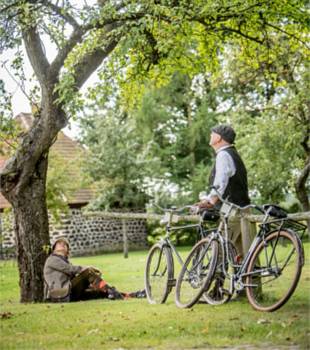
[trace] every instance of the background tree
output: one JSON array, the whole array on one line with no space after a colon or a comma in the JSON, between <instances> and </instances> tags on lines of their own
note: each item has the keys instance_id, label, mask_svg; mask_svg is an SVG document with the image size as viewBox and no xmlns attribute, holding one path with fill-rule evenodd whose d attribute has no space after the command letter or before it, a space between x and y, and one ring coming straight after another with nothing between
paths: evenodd
<instances>
[{"instance_id":1,"label":"background tree","mask_svg":"<svg viewBox=\"0 0 310 350\"><path fill-rule=\"evenodd\" d=\"M78 91L89 77L109 55L111 60L122 67L128 67L127 74L149 72L151 77L169 75L172 67L179 66L183 69L191 64L194 71L204 66L215 67L224 43L234 42L250 51L266 45L276 54L280 44L276 42L270 44L266 33L282 32L294 43L297 51L306 30L307 15L304 1L285 1L281 0L256 2L252 0L219 2L209 1L176 1L172 0L152 1L147 0L131 1L100 1L98 5L84 1L81 7L68 0L59 1L47 0L32 1L18 0L2 0L0 11L0 51L11 48L19 48L23 43L40 87L40 100L35 102L38 106L38 111L32 127L24 136L14 154L0 174L0 185L2 193L12 205L14 211L21 293L21 301L41 301L43 294L43 276L42 272L46 254L42 247L49 245L48 220L46 205L46 178L48 159L48 152L58 133L67 123L69 119L83 103ZM55 57L48 57L43 44L53 43L57 52Z\"/></svg>"},{"instance_id":2,"label":"background tree","mask_svg":"<svg viewBox=\"0 0 310 350\"><path fill-rule=\"evenodd\" d=\"M136 120L138 132L143 138L143 143L147 150L149 158L157 159L159 167L153 174L153 182L166 183L166 186L159 187L155 195L163 204L169 202L180 203L196 201L199 193L202 189L206 189L207 174L212 163L213 154L209 146L210 129L217 122L217 105L213 100L215 92L210 89L208 79L202 74L193 78L183 73L175 72L169 83L159 88L147 88L142 98L140 107L132 112L132 117ZM169 188L173 189L174 195L170 193Z\"/></svg>"},{"instance_id":3,"label":"background tree","mask_svg":"<svg viewBox=\"0 0 310 350\"><path fill-rule=\"evenodd\" d=\"M309 211L309 169L310 165L309 150L309 139L310 111L306 96L309 85L308 81L309 77L307 63L302 58L302 51L294 53L288 43L284 43L282 49L277 56L270 56L267 51L254 66L244 61L240 55L240 51L230 49L226 61L227 65L222 77L226 81L227 91L231 98L231 106L228 114L235 125L240 136L239 145L251 172L250 177L250 186L260 201L280 201L289 193L295 193L301 205L301 210Z\"/></svg>"},{"instance_id":4,"label":"background tree","mask_svg":"<svg viewBox=\"0 0 310 350\"><path fill-rule=\"evenodd\" d=\"M88 155L84 164L83 163L84 172L92 181L96 190L97 198L87 207L91 209L137 210L144 210L148 197L144 190L143 180L147 176L147 172L150 167L145 164L149 162L144 156L142 144L133 119L128 118L128 115L121 110L119 103L111 107L99 109L95 108L91 115L87 115L81 119L81 125L82 135L81 140L87 147Z\"/></svg>"}]
</instances>

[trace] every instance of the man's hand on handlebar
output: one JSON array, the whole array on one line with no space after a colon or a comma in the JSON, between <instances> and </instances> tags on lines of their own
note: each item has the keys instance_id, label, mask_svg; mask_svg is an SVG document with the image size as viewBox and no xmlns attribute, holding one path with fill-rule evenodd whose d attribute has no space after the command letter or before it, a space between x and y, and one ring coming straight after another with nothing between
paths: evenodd
<instances>
[{"instance_id":1,"label":"man's hand on handlebar","mask_svg":"<svg viewBox=\"0 0 310 350\"><path fill-rule=\"evenodd\" d=\"M192 215L196 215L201 214L204 210L209 209L213 207L213 205L210 201L206 200L202 200L202 201L196 203L191 207L190 211Z\"/></svg>"},{"instance_id":2,"label":"man's hand on handlebar","mask_svg":"<svg viewBox=\"0 0 310 350\"><path fill-rule=\"evenodd\" d=\"M214 204L211 201L207 200L203 200L199 202L194 205L196 206L200 209L208 209L213 208Z\"/></svg>"}]
</instances>

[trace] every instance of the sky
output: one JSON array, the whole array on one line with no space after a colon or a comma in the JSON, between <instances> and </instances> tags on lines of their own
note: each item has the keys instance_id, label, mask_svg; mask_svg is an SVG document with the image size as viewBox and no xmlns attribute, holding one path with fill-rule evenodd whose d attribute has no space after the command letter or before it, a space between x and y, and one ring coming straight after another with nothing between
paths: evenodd
<instances>
[{"instance_id":1,"label":"sky","mask_svg":"<svg viewBox=\"0 0 310 350\"><path fill-rule=\"evenodd\" d=\"M0 57L0 77L5 83L5 87L8 92L12 94L12 107L14 116L22 112L27 113L31 113L31 108L29 100L23 91L25 90L28 95L30 90L33 85L29 81L25 82L24 89L22 89L19 82L14 77L13 72L10 68L10 63L14 58L16 54L14 51L10 50L3 53ZM64 132L69 136L75 139L78 138L79 130L78 123L71 121L69 126L64 129ZM25 53L24 65L24 69L27 79L30 79L33 75L33 70L29 61ZM97 79L96 73L92 75L84 86L82 90L84 90L90 85L94 83ZM55 52L52 46L48 49L53 52L50 57L54 57ZM2 64L5 63L5 66Z\"/></svg>"},{"instance_id":2,"label":"sky","mask_svg":"<svg viewBox=\"0 0 310 350\"><path fill-rule=\"evenodd\" d=\"M0 60L1 64L0 69L0 77L4 80L6 89L8 92L13 94L12 103L13 111L14 115L15 115L21 112L30 112L31 110L29 102L27 98L22 91L22 90L17 81L14 81L12 69L11 71L10 67L10 63L15 56L13 50L9 50L0 55ZM31 76L33 72L28 60L26 60L25 64L25 68L26 76ZM27 91L30 85L26 85ZM4 68L3 63L6 63Z\"/></svg>"}]
</instances>

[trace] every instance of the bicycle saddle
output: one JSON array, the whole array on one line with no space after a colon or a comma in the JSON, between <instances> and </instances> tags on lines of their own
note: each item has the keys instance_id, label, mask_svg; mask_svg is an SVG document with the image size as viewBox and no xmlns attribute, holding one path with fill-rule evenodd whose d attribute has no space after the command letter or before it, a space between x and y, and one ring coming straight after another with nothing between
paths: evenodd
<instances>
[{"instance_id":1,"label":"bicycle saddle","mask_svg":"<svg viewBox=\"0 0 310 350\"><path fill-rule=\"evenodd\" d=\"M263 204L263 209L266 213L268 210L268 214L273 217L279 218L279 219L288 217L287 216L287 213L284 209L277 205L271 204L265 204L264 206Z\"/></svg>"}]
</instances>

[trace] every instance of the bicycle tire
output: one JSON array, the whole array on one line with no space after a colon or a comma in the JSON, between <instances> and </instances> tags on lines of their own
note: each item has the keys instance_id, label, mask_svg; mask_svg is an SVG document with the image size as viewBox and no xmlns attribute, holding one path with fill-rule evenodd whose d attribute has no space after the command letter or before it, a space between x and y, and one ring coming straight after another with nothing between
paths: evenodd
<instances>
[{"instance_id":1,"label":"bicycle tire","mask_svg":"<svg viewBox=\"0 0 310 350\"><path fill-rule=\"evenodd\" d=\"M210 286L207 292L203 293L202 298L206 302L211 305L219 305L223 304L227 302L231 299L232 295L230 292L230 279L226 278L223 269L223 263L222 258L219 254L217 261L217 264L215 272L211 282L210 281ZM230 256L230 261L235 262L236 258L238 254L236 249L232 242L228 240L228 253ZM230 265L228 261L226 261L225 271L229 270L230 275L233 275L236 271L236 267ZM220 255L220 249L219 252Z\"/></svg>"},{"instance_id":2,"label":"bicycle tire","mask_svg":"<svg viewBox=\"0 0 310 350\"><path fill-rule=\"evenodd\" d=\"M176 288L175 301L177 306L181 308L190 308L199 300L201 296L208 288L211 280L215 271L218 252L218 243L214 240L210 240L208 237L198 242L191 250L182 267L176 283Z\"/></svg>"},{"instance_id":3,"label":"bicycle tire","mask_svg":"<svg viewBox=\"0 0 310 350\"><path fill-rule=\"evenodd\" d=\"M171 251L169 247L156 242L151 248L148 254L146 263L145 276L145 288L148 302L152 304L161 304L165 302L172 288L169 281L172 281L174 276L174 270L173 259Z\"/></svg>"},{"instance_id":4,"label":"bicycle tire","mask_svg":"<svg viewBox=\"0 0 310 350\"><path fill-rule=\"evenodd\" d=\"M301 242L299 238L294 232L285 229L280 231L273 231L266 235L265 239L258 244L251 257L247 269L247 273L252 274L247 276L246 281L246 293L249 301L253 308L259 311L271 312L277 310L287 302L295 290L300 277L303 264L303 251Z\"/></svg>"}]
</instances>

